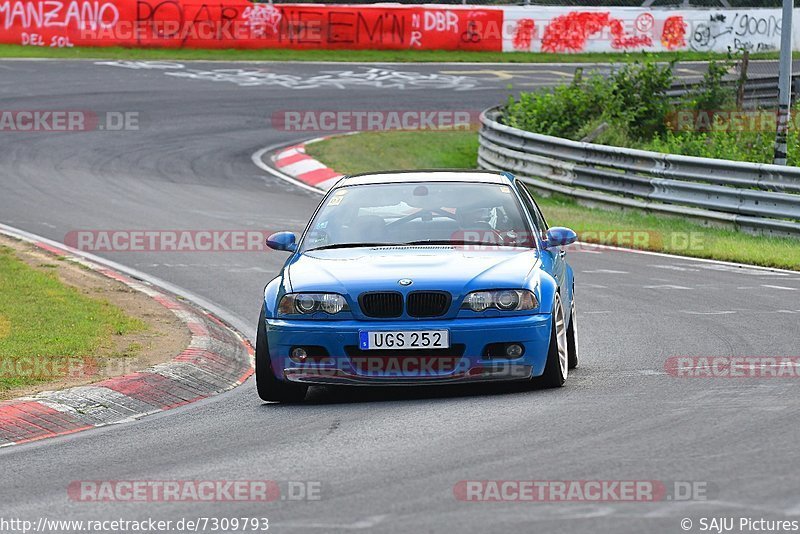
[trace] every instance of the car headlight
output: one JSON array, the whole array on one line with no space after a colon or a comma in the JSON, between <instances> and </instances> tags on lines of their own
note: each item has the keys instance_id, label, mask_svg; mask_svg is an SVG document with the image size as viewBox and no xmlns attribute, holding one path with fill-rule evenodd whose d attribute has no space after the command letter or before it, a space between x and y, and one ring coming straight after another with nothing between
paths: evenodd
<instances>
[{"instance_id":1,"label":"car headlight","mask_svg":"<svg viewBox=\"0 0 800 534\"><path fill-rule=\"evenodd\" d=\"M349 311L349 307L343 296L333 293L290 293L283 296L279 304L278 310L279 314L283 315L312 314L321 311L330 315L334 315L344 311Z\"/></svg>"},{"instance_id":2,"label":"car headlight","mask_svg":"<svg viewBox=\"0 0 800 534\"><path fill-rule=\"evenodd\" d=\"M476 312L481 312L493 307L502 311L514 311L531 310L537 308L539 304L537 299L533 292L526 290L494 290L492 291L479 291L473 292L467 295L462 304L461 308L470 310Z\"/></svg>"}]
</instances>

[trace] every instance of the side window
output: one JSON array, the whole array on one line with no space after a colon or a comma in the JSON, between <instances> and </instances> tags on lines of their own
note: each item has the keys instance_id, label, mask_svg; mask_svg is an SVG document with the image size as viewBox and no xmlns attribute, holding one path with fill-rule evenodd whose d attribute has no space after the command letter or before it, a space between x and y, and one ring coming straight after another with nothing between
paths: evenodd
<instances>
[{"instance_id":1,"label":"side window","mask_svg":"<svg viewBox=\"0 0 800 534\"><path fill-rule=\"evenodd\" d=\"M532 198L526 187L518 180L516 184L525 205L541 234L542 239L548 228L547 224L538 206Z\"/></svg>"},{"instance_id":2,"label":"side window","mask_svg":"<svg viewBox=\"0 0 800 534\"><path fill-rule=\"evenodd\" d=\"M536 211L535 211L538 223L543 233L546 233L549 228L549 226L546 221L537 203L533 201L534 206Z\"/></svg>"}]
</instances>

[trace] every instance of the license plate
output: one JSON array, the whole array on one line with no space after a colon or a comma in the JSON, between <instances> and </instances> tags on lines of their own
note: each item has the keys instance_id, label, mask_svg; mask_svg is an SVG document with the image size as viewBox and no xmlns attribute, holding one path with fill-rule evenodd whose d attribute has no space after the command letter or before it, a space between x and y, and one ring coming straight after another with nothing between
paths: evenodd
<instances>
[{"instance_id":1,"label":"license plate","mask_svg":"<svg viewBox=\"0 0 800 534\"><path fill-rule=\"evenodd\" d=\"M449 348L449 330L428 330L424 331L359 331L359 345L361 350L389 350L434 349Z\"/></svg>"}]
</instances>

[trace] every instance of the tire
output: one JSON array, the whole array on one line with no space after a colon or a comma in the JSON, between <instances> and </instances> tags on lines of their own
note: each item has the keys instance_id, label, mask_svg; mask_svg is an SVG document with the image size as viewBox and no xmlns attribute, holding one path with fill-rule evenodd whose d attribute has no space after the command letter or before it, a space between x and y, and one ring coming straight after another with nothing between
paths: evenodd
<instances>
[{"instance_id":1,"label":"tire","mask_svg":"<svg viewBox=\"0 0 800 534\"><path fill-rule=\"evenodd\" d=\"M255 354L255 365L256 385L259 397L265 401L274 401L286 403L298 403L303 401L308 390L308 386L279 381L274 375L271 365L269 354L265 321L265 310L262 304L257 331Z\"/></svg>"},{"instance_id":2,"label":"tire","mask_svg":"<svg viewBox=\"0 0 800 534\"><path fill-rule=\"evenodd\" d=\"M577 322L575 305L574 300L574 290L573 293L570 316L570 323L567 332L567 343L569 359L568 360L568 369L574 369L578 367L579 357L577 335Z\"/></svg>"},{"instance_id":3,"label":"tire","mask_svg":"<svg viewBox=\"0 0 800 534\"><path fill-rule=\"evenodd\" d=\"M553 310L551 324L551 335L547 359L544 372L539 381L542 386L548 388L553 388L562 387L566 380L568 373L568 363L567 340L563 307L560 296L557 291Z\"/></svg>"}]
</instances>

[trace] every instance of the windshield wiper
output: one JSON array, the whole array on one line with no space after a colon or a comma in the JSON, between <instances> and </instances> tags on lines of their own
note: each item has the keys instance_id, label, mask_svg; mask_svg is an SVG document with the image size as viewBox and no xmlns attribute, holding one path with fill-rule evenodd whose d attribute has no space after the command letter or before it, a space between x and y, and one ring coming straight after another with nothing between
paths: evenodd
<instances>
[{"instance_id":1,"label":"windshield wiper","mask_svg":"<svg viewBox=\"0 0 800 534\"><path fill-rule=\"evenodd\" d=\"M461 240L419 240L405 243L403 244L408 246L421 245L441 245L464 246L502 247L511 248L533 248L532 246L521 243L515 243L511 242L507 243L502 243L487 241Z\"/></svg>"},{"instance_id":2,"label":"windshield wiper","mask_svg":"<svg viewBox=\"0 0 800 534\"><path fill-rule=\"evenodd\" d=\"M318 247L307 249L306 252L321 250L343 248L371 247L390 246L397 246L402 245L397 243L382 243L376 242L372 243L366 242L368 243L339 243L324 245Z\"/></svg>"},{"instance_id":3,"label":"windshield wiper","mask_svg":"<svg viewBox=\"0 0 800 534\"><path fill-rule=\"evenodd\" d=\"M422 240L410 241L402 244L406 246L423 245L461 245L470 243L474 243L461 240L440 239L438 240Z\"/></svg>"},{"instance_id":4,"label":"windshield wiper","mask_svg":"<svg viewBox=\"0 0 800 534\"><path fill-rule=\"evenodd\" d=\"M460 240L443 239L439 240L419 240L399 243L395 242L376 242L354 243L337 243L306 249L305 252L344 248L373 247L391 247L414 246L427 245L472 246L491 246L506 247L523 246L516 244L505 244L494 242Z\"/></svg>"},{"instance_id":5,"label":"windshield wiper","mask_svg":"<svg viewBox=\"0 0 800 534\"><path fill-rule=\"evenodd\" d=\"M508 246L499 243L493 242L459 240L447 239L445 240L420 240L403 243L403 245L485 245Z\"/></svg>"}]
</instances>

